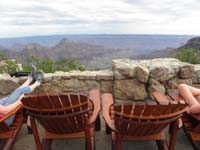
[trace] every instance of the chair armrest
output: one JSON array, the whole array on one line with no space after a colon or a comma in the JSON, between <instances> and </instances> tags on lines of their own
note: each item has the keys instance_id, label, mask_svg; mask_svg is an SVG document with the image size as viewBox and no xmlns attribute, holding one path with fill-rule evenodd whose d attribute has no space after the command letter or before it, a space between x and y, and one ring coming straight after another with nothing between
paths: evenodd
<instances>
[{"instance_id":1,"label":"chair armrest","mask_svg":"<svg viewBox=\"0 0 200 150\"><path fill-rule=\"evenodd\" d=\"M184 100L184 99L181 95L180 96L178 92L167 92L168 95L174 100L179 101L180 100Z\"/></svg>"},{"instance_id":2,"label":"chair armrest","mask_svg":"<svg viewBox=\"0 0 200 150\"><path fill-rule=\"evenodd\" d=\"M94 110L92 115L89 121L89 124L94 123L100 111L100 95L99 90L95 89L93 91L92 89L89 93L89 100L90 98L93 102L94 106Z\"/></svg>"},{"instance_id":3,"label":"chair armrest","mask_svg":"<svg viewBox=\"0 0 200 150\"><path fill-rule=\"evenodd\" d=\"M108 93L104 93L106 94L103 94L102 99L102 109L103 117L106 122L106 123L112 130L117 131L114 123L111 119L110 116L109 111L110 107L113 103L113 99L112 94Z\"/></svg>"},{"instance_id":4,"label":"chair armrest","mask_svg":"<svg viewBox=\"0 0 200 150\"><path fill-rule=\"evenodd\" d=\"M17 107L6 114L3 114L2 118L1 116L0 118L0 122L2 122L9 118L11 116L15 114L22 108L22 104L19 104Z\"/></svg>"},{"instance_id":5,"label":"chair armrest","mask_svg":"<svg viewBox=\"0 0 200 150\"><path fill-rule=\"evenodd\" d=\"M170 101L166 96L164 93L158 92L153 92L152 94L156 101L159 102L169 102Z\"/></svg>"}]
</instances>

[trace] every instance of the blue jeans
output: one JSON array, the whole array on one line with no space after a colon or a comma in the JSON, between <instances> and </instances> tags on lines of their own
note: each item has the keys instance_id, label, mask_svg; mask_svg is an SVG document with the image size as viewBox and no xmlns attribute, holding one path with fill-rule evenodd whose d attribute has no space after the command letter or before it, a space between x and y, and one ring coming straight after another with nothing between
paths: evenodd
<instances>
[{"instance_id":1,"label":"blue jeans","mask_svg":"<svg viewBox=\"0 0 200 150\"><path fill-rule=\"evenodd\" d=\"M31 93L31 90L29 86L23 86L25 87L20 87L16 89L16 90L6 97L5 97L1 99L0 100L0 105L6 106L11 104L17 101L22 94L26 94ZM5 120L5 122L7 125L11 125L13 123L15 116L16 115L12 115L12 116Z\"/></svg>"}]
</instances>

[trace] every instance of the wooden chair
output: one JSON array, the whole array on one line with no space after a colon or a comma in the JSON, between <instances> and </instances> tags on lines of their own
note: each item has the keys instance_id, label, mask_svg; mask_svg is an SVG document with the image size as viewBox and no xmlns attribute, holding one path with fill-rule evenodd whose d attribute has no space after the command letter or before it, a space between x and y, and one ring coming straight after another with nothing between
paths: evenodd
<instances>
[{"instance_id":1,"label":"wooden chair","mask_svg":"<svg viewBox=\"0 0 200 150\"><path fill-rule=\"evenodd\" d=\"M89 97L83 94L73 94L73 93L54 95L45 95L35 96L23 99L22 102L23 106L26 110L28 115L30 115L31 125L36 145L38 150L45 149L51 149L52 139L59 138L66 138L85 137L86 147L87 150L91 150L95 149L94 130L94 123L97 117L100 110L99 97L99 90L93 90L89 93ZM44 129L44 133L42 139L42 144L40 141L37 127L36 120L39 122Z\"/></svg>"},{"instance_id":2,"label":"wooden chair","mask_svg":"<svg viewBox=\"0 0 200 150\"><path fill-rule=\"evenodd\" d=\"M176 137L178 128L178 118L181 117L182 113L186 110L187 104L183 103L158 102L137 102L130 104L131 103L125 104L113 104L113 99L111 94L107 93L103 95L102 104L103 116L107 124L112 130L112 150L121 150L121 141L126 140L156 140L157 145L159 149L167 149L174 150L175 148ZM171 123L173 132L170 137L169 147L168 145L165 136L164 132L164 128Z\"/></svg>"},{"instance_id":3,"label":"wooden chair","mask_svg":"<svg viewBox=\"0 0 200 150\"><path fill-rule=\"evenodd\" d=\"M5 150L11 150L13 146L17 136L22 126L23 122L23 115L21 110L22 106L23 105L18 105L15 109L4 115L1 115L0 120L0 139L4 140L3 141L2 148L0 149ZM11 116L13 115L16 115L13 123L11 124L13 125L8 126L4 121L10 117Z\"/></svg>"},{"instance_id":4,"label":"wooden chair","mask_svg":"<svg viewBox=\"0 0 200 150\"><path fill-rule=\"evenodd\" d=\"M200 116L197 114L193 114L183 113L182 119L183 125L183 129L189 140L191 144L194 149L200 149ZM179 101L185 99L182 97L176 92L167 93L167 95L164 94L159 92L154 92L153 95L157 100L172 101Z\"/></svg>"}]
</instances>

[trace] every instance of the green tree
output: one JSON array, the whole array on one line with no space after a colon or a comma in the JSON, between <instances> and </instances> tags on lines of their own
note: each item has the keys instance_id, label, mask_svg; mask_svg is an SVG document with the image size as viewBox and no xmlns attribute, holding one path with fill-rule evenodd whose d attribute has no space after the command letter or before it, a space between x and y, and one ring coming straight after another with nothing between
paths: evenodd
<instances>
[{"instance_id":1,"label":"green tree","mask_svg":"<svg viewBox=\"0 0 200 150\"><path fill-rule=\"evenodd\" d=\"M5 60L6 57L5 56L1 51L0 54L0 61L3 60Z\"/></svg>"},{"instance_id":2,"label":"green tree","mask_svg":"<svg viewBox=\"0 0 200 150\"><path fill-rule=\"evenodd\" d=\"M1 51L0 53L0 73L11 73L15 72L19 70L18 62L16 61L17 60L9 59L6 57L5 56Z\"/></svg>"},{"instance_id":3,"label":"green tree","mask_svg":"<svg viewBox=\"0 0 200 150\"><path fill-rule=\"evenodd\" d=\"M186 62L193 64L197 64L200 63L199 57L200 55L198 51L190 47L182 47L184 48L180 48L178 49L176 54L175 57L180 60Z\"/></svg>"},{"instance_id":4,"label":"green tree","mask_svg":"<svg viewBox=\"0 0 200 150\"><path fill-rule=\"evenodd\" d=\"M26 64L23 65L24 71L29 71L31 70L30 65L30 64L34 64L38 67L37 68L42 70L47 73L52 73L56 71L64 71L66 72L72 70L79 70L83 71L84 69L84 67L80 64L78 60L72 59L61 58L56 61L52 60L48 58L43 59L33 56L31 56L28 60Z\"/></svg>"}]
</instances>

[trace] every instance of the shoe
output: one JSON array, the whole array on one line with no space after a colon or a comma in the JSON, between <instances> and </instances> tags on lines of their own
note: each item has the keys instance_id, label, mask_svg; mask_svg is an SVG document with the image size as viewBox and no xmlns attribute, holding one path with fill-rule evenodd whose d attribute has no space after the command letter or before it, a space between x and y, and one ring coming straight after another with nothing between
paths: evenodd
<instances>
[{"instance_id":1,"label":"shoe","mask_svg":"<svg viewBox=\"0 0 200 150\"><path fill-rule=\"evenodd\" d=\"M44 78L44 72L41 70L40 70L36 72L36 81L40 83L42 83L42 82Z\"/></svg>"},{"instance_id":2,"label":"shoe","mask_svg":"<svg viewBox=\"0 0 200 150\"><path fill-rule=\"evenodd\" d=\"M31 71L29 75L29 76L33 78L33 80L36 80L36 75L37 67L35 65L31 65Z\"/></svg>"}]
</instances>

